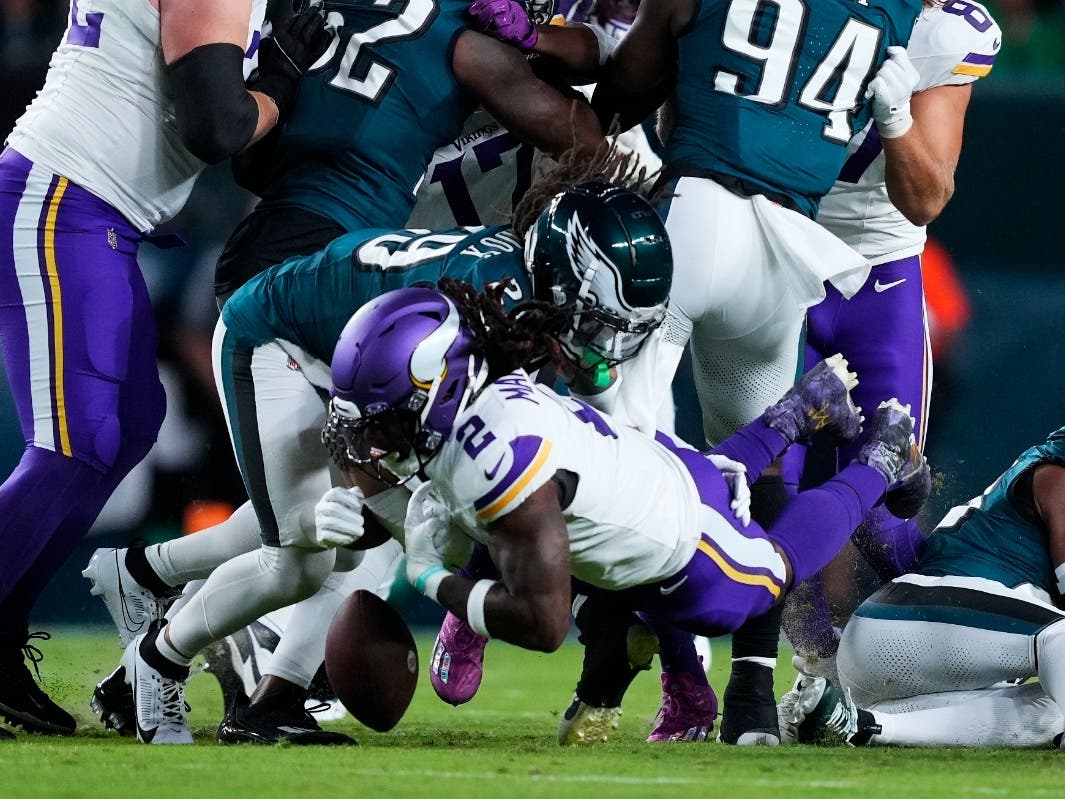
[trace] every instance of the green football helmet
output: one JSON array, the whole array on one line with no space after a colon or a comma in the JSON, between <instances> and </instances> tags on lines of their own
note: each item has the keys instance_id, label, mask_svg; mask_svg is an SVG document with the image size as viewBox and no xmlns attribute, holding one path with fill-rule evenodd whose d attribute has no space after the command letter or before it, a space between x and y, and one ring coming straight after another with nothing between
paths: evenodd
<instances>
[{"instance_id":1,"label":"green football helmet","mask_svg":"<svg viewBox=\"0 0 1065 799\"><path fill-rule=\"evenodd\" d=\"M662 219L647 200L632 191L596 181L579 184L553 197L525 238L525 260L537 299L560 306L571 305L574 313L573 324L558 338L573 358L603 369L635 356L650 333L661 324L666 315L673 270L671 246Z\"/></svg>"}]
</instances>

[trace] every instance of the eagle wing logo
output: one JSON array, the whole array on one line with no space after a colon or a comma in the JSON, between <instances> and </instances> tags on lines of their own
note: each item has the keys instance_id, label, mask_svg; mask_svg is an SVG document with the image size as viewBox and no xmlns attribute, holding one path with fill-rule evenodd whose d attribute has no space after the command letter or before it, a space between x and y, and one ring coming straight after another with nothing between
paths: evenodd
<instances>
[{"instance_id":1,"label":"eagle wing logo","mask_svg":"<svg viewBox=\"0 0 1065 799\"><path fill-rule=\"evenodd\" d=\"M631 310L630 304L625 301L621 288L620 276L610 257L597 245L575 212L570 218L567 225L567 252L572 269L581 282L577 297L589 304L601 304L616 309Z\"/></svg>"}]
</instances>

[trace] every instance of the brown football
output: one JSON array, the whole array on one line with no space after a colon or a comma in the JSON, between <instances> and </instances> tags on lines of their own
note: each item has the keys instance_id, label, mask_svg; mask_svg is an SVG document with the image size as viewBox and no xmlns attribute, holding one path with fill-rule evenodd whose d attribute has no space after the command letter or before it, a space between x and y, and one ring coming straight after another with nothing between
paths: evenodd
<instances>
[{"instance_id":1,"label":"brown football","mask_svg":"<svg viewBox=\"0 0 1065 799\"><path fill-rule=\"evenodd\" d=\"M418 657L414 639L403 619L389 604L370 591L358 590L346 599L337 612L328 631L325 653L325 667L329 682L346 709L360 722L373 729L382 732L392 729L400 720L411 702L417 685Z\"/></svg>"}]
</instances>

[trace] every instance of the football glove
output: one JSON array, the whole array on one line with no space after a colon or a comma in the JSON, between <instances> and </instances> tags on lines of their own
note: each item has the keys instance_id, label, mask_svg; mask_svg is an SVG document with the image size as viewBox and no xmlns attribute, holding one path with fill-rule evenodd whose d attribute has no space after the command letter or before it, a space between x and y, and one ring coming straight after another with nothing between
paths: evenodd
<instances>
[{"instance_id":1,"label":"football glove","mask_svg":"<svg viewBox=\"0 0 1065 799\"><path fill-rule=\"evenodd\" d=\"M511 44L526 53L531 52L537 43L538 33L524 5L516 0L474 0L468 8L468 13L484 33L500 41Z\"/></svg>"},{"instance_id":2,"label":"football glove","mask_svg":"<svg viewBox=\"0 0 1065 799\"><path fill-rule=\"evenodd\" d=\"M273 99L282 117L287 115L295 101L298 81L307 70L326 53L333 40L334 31L321 11L321 2L315 2L308 5L293 15L274 26L269 36L261 40L258 55L258 72L249 83L248 88L265 94Z\"/></svg>"},{"instance_id":3,"label":"football glove","mask_svg":"<svg viewBox=\"0 0 1065 799\"><path fill-rule=\"evenodd\" d=\"M364 494L359 487L346 488L340 487L332 487L323 496L315 506L315 535L317 543L322 547L331 548L342 546L349 546L357 542L364 534L364 521L362 513Z\"/></svg>"},{"instance_id":4,"label":"football glove","mask_svg":"<svg viewBox=\"0 0 1065 799\"><path fill-rule=\"evenodd\" d=\"M406 575L412 586L425 596L435 601L439 585L450 573L445 564L445 559L437 544L447 539L450 515L447 508L432 492L431 480L419 486L411 496L405 526Z\"/></svg>"},{"instance_id":5,"label":"football glove","mask_svg":"<svg viewBox=\"0 0 1065 799\"><path fill-rule=\"evenodd\" d=\"M706 457L721 473L729 487L732 498L730 505L736 519L745 527L749 526L751 519L751 493L747 478L747 472L745 464L733 460L724 455L707 453Z\"/></svg>"},{"instance_id":6,"label":"football glove","mask_svg":"<svg viewBox=\"0 0 1065 799\"><path fill-rule=\"evenodd\" d=\"M872 101L872 115L882 138L896 138L905 134L910 128L913 121L910 111L910 99L920 77L918 72L909 59L905 47L893 46L887 49L887 57L868 87L865 96Z\"/></svg>"}]
</instances>

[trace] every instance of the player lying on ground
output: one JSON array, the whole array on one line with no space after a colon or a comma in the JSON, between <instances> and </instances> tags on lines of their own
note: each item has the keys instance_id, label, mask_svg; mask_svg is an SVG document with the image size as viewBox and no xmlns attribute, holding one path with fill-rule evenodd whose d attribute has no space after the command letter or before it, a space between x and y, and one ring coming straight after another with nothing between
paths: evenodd
<instances>
[{"instance_id":1,"label":"player lying on ground","mask_svg":"<svg viewBox=\"0 0 1065 799\"><path fill-rule=\"evenodd\" d=\"M981 495L951 510L929 537L927 548L913 572L893 580L860 605L844 629L836 660L842 692L823 678L806 679L790 719L803 739L834 731L852 745L1031 747L1059 741L1065 725L1061 703L1065 700L1065 615L1059 607L1065 590L1065 427L1025 452ZM1038 675L1039 683L1018 684Z\"/></svg>"},{"instance_id":2,"label":"player lying on ground","mask_svg":"<svg viewBox=\"0 0 1065 799\"><path fill-rule=\"evenodd\" d=\"M586 226L548 232L541 249L530 246L528 276L519 236L509 229L456 230L433 234L405 231L374 231L342 237L323 253L289 262L252 281L227 303L216 339L218 376L238 457L255 508L242 508L219 528L143 550L99 550L86 572L101 590L121 633L129 622L143 627L162 614L161 593L186 581L211 575L203 589L171 617L163 637L151 632L127 652L123 666L97 689L96 703L107 721L127 731L166 729L154 737L190 741L177 691L190 657L210 641L240 628L266 611L310 596L326 581L343 581L329 575L335 564L334 546L345 543L315 521L315 505L330 486L327 455L317 440L326 411L315 383L345 322L356 308L388 287L452 274L487 283L514 277L513 290L526 297L536 288L557 299L552 334L565 338L578 360L591 359L576 375L587 374L591 384L611 374L613 363L637 353L663 315L669 286L670 252L660 222L647 202L623 189L592 183L553 200L549 209L568 198L590 218ZM328 618L346 593L335 588L306 607L307 629L320 629L312 644L300 634L283 675L303 692L318 667ZM123 683L134 679L134 666L145 672L144 652L168 689L152 701L153 716L135 721ZM396 531L401 530L409 491L400 486L365 504ZM277 702L308 728L301 701L290 694ZM519 222L523 228L535 220L543 195L532 195ZM330 500L361 510L362 498L344 491ZM613 247L621 256L615 260L600 258ZM586 249L567 247L582 240Z\"/></svg>"},{"instance_id":3,"label":"player lying on ground","mask_svg":"<svg viewBox=\"0 0 1065 799\"><path fill-rule=\"evenodd\" d=\"M770 531L734 519L728 482L711 460L662 433L653 439L620 425L581 402L534 384L521 366L529 354L549 347L533 317L504 317L486 296L455 288L451 296L414 287L390 293L362 308L346 326L333 356L333 397L325 435L335 462L353 483L384 479L398 471L429 478L413 495L405 529L408 578L420 592L442 604L476 630L527 648L551 652L568 634L572 576L582 592L612 591L614 600L637 610L652 628L677 626L700 634L721 635L779 602L792 581L811 575L838 551L857 522L886 493L919 476L928 467L912 448L912 417L893 400L877 410L872 437L855 462L823 486L800 495ZM777 404L714 451L741 462L754 479L788 444L822 430L846 438L857 434L862 419L848 397L854 380L841 356L812 372ZM487 545L503 579L474 581L449 571L475 539ZM352 518L352 531L362 529L361 520Z\"/></svg>"}]
</instances>

